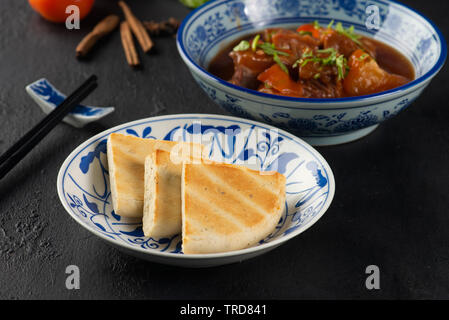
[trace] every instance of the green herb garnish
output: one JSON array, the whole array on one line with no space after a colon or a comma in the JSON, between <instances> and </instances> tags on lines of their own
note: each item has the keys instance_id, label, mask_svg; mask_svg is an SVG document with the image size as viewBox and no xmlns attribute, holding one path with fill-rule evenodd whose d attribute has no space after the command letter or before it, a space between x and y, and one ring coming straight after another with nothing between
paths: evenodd
<instances>
[{"instance_id":1,"label":"green herb garnish","mask_svg":"<svg viewBox=\"0 0 449 320\"><path fill-rule=\"evenodd\" d=\"M333 28L332 27L334 23L334 20L333 20L328 24L327 29Z\"/></svg>"},{"instance_id":2,"label":"green herb garnish","mask_svg":"<svg viewBox=\"0 0 449 320\"><path fill-rule=\"evenodd\" d=\"M299 64L302 68L310 62L317 63L321 64L320 71L323 66L335 65L337 68L338 80L342 79L346 76L346 72L348 69L347 63L347 59L342 55L338 55L338 52L333 48L326 48L328 49L317 50L316 53L325 53L329 54L325 57L319 57L311 53L313 52L305 52L300 60L299 58L293 65L293 68L296 68ZM318 79L321 75L318 73L314 75L314 79Z\"/></svg>"},{"instance_id":3,"label":"green herb garnish","mask_svg":"<svg viewBox=\"0 0 449 320\"><path fill-rule=\"evenodd\" d=\"M209 0L180 0L181 3L191 8L195 8L207 2Z\"/></svg>"},{"instance_id":4,"label":"green herb garnish","mask_svg":"<svg viewBox=\"0 0 449 320\"><path fill-rule=\"evenodd\" d=\"M302 59L297 59L299 60L296 60L294 64L293 63L292 68L296 68L302 61Z\"/></svg>"},{"instance_id":5,"label":"green herb garnish","mask_svg":"<svg viewBox=\"0 0 449 320\"><path fill-rule=\"evenodd\" d=\"M316 29L320 29L321 27L318 21L316 19L313 23L314 28Z\"/></svg>"},{"instance_id":6,"label":"green herb garnish","mask_svg":"<svg viewBox=\"0 0 449 320\"><path fill-rule=\"evenodd\" d=\"M308 49L307 48L307 52L306 50L302 55L302 58L312 57L313 55L313 51Z\"/></svg>"},{"instance_id":7,"label":"green herb garnish","mask_svg":"<svg viewBox=\"0 0 449 320\"><path fill-rule=\"evenodd\" d=\"M337 52L336 49L332 48L334 47L328 47L330 48L322 49L317 50L318 53L329 53L333 54Z\"/></svg>"},{"instance_id":8,"label":"green herb garnish","mask_svg":"<svg viewBox=\"0 0 449 320\"><path fill-rule=\"evenodd\" d=\"M257 49L258 42L260 38L260 34L257 34L253 40L251 46L252 50L255 52Z\"/></svg>"},{"instance_id":9,"label":"green herb garnish","mask_svg":"<svg viewBox=\"0 0 449 320\"><path fill-rule=\"evenodd\" d=\"M300 64L302 64L304 63L304 59L310 57L314 56L313 55L313 52L310 50L308 50L303 53L301 58L295 61L295 62L292 67L295 68Z\"/></svg>"},{"instance_id":10,"label":"green herb garnish","mask_svg":"<svg viewBox=\"0 0 449 320\"><path fill-rule=\"evenodd\" d=\"M319 79L320 77L320 73L316 73L313 77L315 79Z\"/></svg>"},{"instance_id":11,"label":"green herb garnish","mask_svg":"<svg viewBox=\"0 0 449 320\"><path fill-rule=\"evenodd\" d=\"M366 53L363 54L359 57L359 61L362 61L369 57L370 56Z\"/></svg>"},{"instance_id":12,"label":"green herb garnish","mask_svg":"<svg viewBox=\"0 0 449 320\"><path fill-rule=\"evenodd\" d=\"M264 51L264 53L268 55L273 56L273 60L280 66L282 70L288 74L288 69L285 65L280 59L279 56L289 56L289 54L285 52L276 49L275 45L271 43L263 42L265 43L259 44L257 42L256 46Z\"/></svg>"},{"instance_id":13,"label":"green herb garnish","mask_svg":"<svg viewBox=\"0 0 449 320\"><path fill-rule=\"evenodd\" d=\"M275 45L271 43L266 42L259 44L260 35L257 35L250 44L247 40L242 40L238 45L233 48L233 51L245 51L251 48L254 52L258 48L262 49L264 53L273 57L273 59L281 68L284 71L288 74L288 69L282 61L280 60L279 56L289 56L289 54L285 52L276 49Z\"/></svg>"},{"instance_id":14,"label":"green herb garnish","mask_svg":"<svg viewBox=\"0 0 449 320\"><path fill-rule=\"evenodd\" d=\"M322 64L325 65L333 64L334 62L337 58L337 52L334 48L330 47L330 48L319 50L316 51L319 53L327 53L330 55L325 58L322 58Z\"/></svg>"},{"instance_id":15,"label":"green herb garnish","mask_svg":"<svg viewBox=\"0 0 449 320\"><path fill-rule=\"evenodd\" d=\"M233 51L245 51L249 49L250 47L250 43L246 40L242 40L238 45L233 48Z\"/></svg>"},{"instance_id":16,"label":"green herb garnish","mask_svg":"<svg viewBox=\"0 0 449 320\"><path fill-rule=\"evenodd\" d=\"M341 55L336 58L335 63L337 67L338 73L338 80L339 80L343 79L346 75L347 67L347 61L343 54Z\"/></svg>"},{"instance_id":17,"label":"green herb garnish","mask_svg":"<svg viewBox=\"0 0 449 320\"><path fill-rule=\"evenodd\" d=\"M308 31L301 30L300 32L299 30L299 34L302 36L306 36L307 35L312 36L312 32Z\"/></svg>"},{"instance_id":18,"label":"green herb garnish","mask_svg":"<svg viewBox=\"0 0 449 320\"><path fill-rule=\"evenodd\" d=\"M277 54L276 54L274 55L273 56L273 60L279 65L282 70L288 74L289 74L288 68L286 67L284 63L282 63L282 62Z\"/></svg>"},{"instance_id":19,"label":"green herb garnish","mask_svg":"<svg viewBox=\"0 0 449 320\"><path fill-rule=\"evenodd\" d=\"M278 55L289 56L289 54L285 52L277 50L275 47L275 45L270 43L265 42L261 44L257 44L257 48L258 47L264 51L264 53L268 55L273 56L276 54Z\"/></svg>"},{"instance_id":20,"label":"green herb garnish","mask_svg":"<svg viewBox=\"0 0 449 320\"><path fill-rule=\"evenodd\" d=\"M362 45L359 40L362 37L356 34L355 34L353 25L350 27L346 29L343 26L341 22L340 22L336 25L335 29L337 32L349 38L353 41L360 46L362 46Z\"/></svg>"}]
</instances>

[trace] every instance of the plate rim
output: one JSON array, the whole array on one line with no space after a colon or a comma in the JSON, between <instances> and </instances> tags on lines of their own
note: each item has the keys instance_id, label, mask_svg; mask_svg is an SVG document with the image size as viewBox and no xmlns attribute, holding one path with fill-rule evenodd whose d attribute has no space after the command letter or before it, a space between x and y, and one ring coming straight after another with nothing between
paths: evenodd
<instances>
[{"instance_id":1,"label":"plate rim","mask_svg":"<svg viewBox=\"0 0 449 320\"><path fill-rule=\"evenodd\" d=\"M163 258L188 260L205 259L216 259L249 254L260 251L262 252L276 247L299 235L315 224L324 214L329 208L333 200L336 188L334 175L330 166L326 160L316 149L300 138L288 132L274 126L256 121L238 117L216 114L188 113L182 113L180 114L173 114L144 118L124 123L110 128L96 134L83 142L70 152L60 167L57 177L57 191L59 199L65 210L75 221L88 231L113 245L141 253L157 256ZM325 203L318 214L310 220L309 224L284 236L265 243L247 248L227 252L223 252L202 254L175 254L153 250L149 250L138 247L131 246L125 242L118 241L110 238L86 224L76 215L72 211L69 207L64 197L62 182L67 169L70 164L80 152L94 142L101 139L105 136L128 127L140 124L147 121L162 120L175 120L180 118L221 120L234 121L246 124L253 124L263 128L273 129L298 142L314 156L319 160L328 173L329 192Z\"/></svg>"}]
</instances>

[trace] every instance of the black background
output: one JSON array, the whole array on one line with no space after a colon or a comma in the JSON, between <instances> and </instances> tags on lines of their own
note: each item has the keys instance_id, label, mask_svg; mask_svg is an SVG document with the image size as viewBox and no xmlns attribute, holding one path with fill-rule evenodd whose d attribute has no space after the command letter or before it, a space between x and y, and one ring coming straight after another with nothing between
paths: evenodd
<instances>
[{"instance_id":1,"label":"black background","mask_svg":"<svg viewBox=\"0 0 449 320\"><path fill-rule=\"evenodd\" d=\"M181 113L223 113L196 85L178 54L174 38L157 38L155 52L148 56L140 55L144 65L142 70L135 71L127 67L117 31L102 43L88 61L78 62L74 56L76 45L101 17L112 12L121 13L113 0L97 0L95 10L81 24L81 30L68 31L64 25L54 25L43 20L29 8L27 1L1 0L0 8L0 153L41 119L43 114L23 89L26 85L44 76L64 92L72 90L93 72L99 76L99 88L86 100L87 104L116 106L116 112L98 122L80 130L61 123L0 184L0 299L298 299L305 298L344 299L449 298L449 201L447 193L449 189L448 69L447 64L418 100L407 110L385 123L365 139L340 146L318 148L334 170L337 188L333 203L327 213L309 230L267 254L241 263L206 269L185 269L150 263L123 254L88 232L71 219L60 204L56 191L56 175L63 161L74 148L93 135L118 124L150 116ZM160 20L173 16L181 19L190 11L175 0L128 0L132 8L142 20ZM417 1L403 1L430 18L439 26L447 40L449 29L449 1ZM379 266L381 274L381 289L370 291L365 288L365 267L372 264ZM65 267L72 264L77 265L81 273L81 290L65 289Z\"/></svg>"}]
</instances>

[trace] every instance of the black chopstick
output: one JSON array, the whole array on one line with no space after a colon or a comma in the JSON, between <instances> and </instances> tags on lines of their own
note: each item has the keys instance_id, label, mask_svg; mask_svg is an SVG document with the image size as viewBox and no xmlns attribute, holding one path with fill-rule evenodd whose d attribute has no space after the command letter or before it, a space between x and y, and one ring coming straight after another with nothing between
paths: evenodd
<instances>
[{"instance_id":1,"label":"black chopstick","mask_svg":"<svg viewBox=\"0 0 449 320\"><path fill-rule=\"evenodd\" d=\"M0 180L18 163L58 124L66 115L84 99L97 87L97 77L92 75L76 90L69 96L56 108L50 113L34 127L3 154L0 157Z\"/></svg>"},{"instance_id":2,"label":"black chopstick","mask_svg":"<svg viewBox=\"0 0 449 320\"><path fill-rule=\"evenodd\" d=\"M9 159L21 146L33 136L37 134L49 121L49 119L55 116L60 113L66 114L65 109L64 111L63 104L73 105L70 103L76 95L83 90L84 90L88 84L97 80L96 76L94 75L87 80L74 92L68 97L54 110L46 117L44 118L33 128L18 141L4 153L0 157L0 168L3 163ZM70 109L69 113L71 111L71 107Z\"/></svg>"}]
</instances>

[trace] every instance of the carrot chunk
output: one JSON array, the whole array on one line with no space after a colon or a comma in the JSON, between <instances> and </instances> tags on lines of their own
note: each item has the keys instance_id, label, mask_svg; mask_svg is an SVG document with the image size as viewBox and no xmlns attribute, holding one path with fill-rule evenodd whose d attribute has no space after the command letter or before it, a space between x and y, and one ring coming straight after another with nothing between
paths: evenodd
<instances>
[{"instance_id":1,"label":"carrot chunk","mask_svg":"<svg viewBox=\"0 0 449 320\"><path fill-rule=\"evenodd\" d=\"M283 95L295 97L301 97L303 92L302 87L300 84L291 79L289 75L281 69L281 68L278 64L274 64L274 65L267 69L258 76L258 80L265 84L269 87L273 88L278 91Z\"/></svg>"},{"instance_id":2,"label":"carrot chunk","mask_svg":"<svg viewBox=\"0 0 449 320\"><path fill-rule=\"evenodd\" d=\"M348 63L350 70L344 80L343 85L346 93L351 96L357 96L377 93L403 85L409 81L408 79L402 76L394 74L391 74L381 68L371 56L359 48L351 55Z\"/></svg>"},{"instance_id":3,"label":"carrot chunk","mask_svg":"<svg viewBox=\"0 0 449 320\"><path fill-rule=\"evenodd\" d=\"M297 28L297 32L301 33L306 34L310 33L311 36L315 38L319 39L321 35L321 31L320 33L321 28L316 28L315 25L311 24L304 24Z\"/></svg>"}]
</instances>

